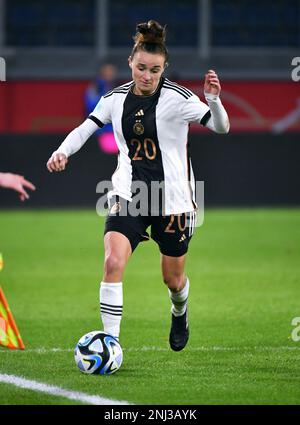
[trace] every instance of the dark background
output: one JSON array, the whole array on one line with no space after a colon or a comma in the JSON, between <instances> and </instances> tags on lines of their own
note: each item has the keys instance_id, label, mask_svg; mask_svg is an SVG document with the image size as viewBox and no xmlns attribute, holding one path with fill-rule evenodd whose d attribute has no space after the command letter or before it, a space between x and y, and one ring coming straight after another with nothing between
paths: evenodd
<instances>
[{"instance_id":1,"label":"dark background","mask_svg":"<svg viewBox=\"0 0 300 425\"><path fill-rule=\"evenodd\" d=\"M205 181L205 206L291 206L300 204L300 176L299 167L300 150L299 135L295 134L276 135L266 134L230 134L226 135L206 134L204 135L190 135L191 150L195 179ZM37 191L32 193L30 202L23 204L23 208L42 207L59 207L84 206L94 208L101 195L96 193L96 184L102 180L109 180L117 164L117 155L107 155L99 150L96 138L92 137L81 150L70 158L68 166L64 172L50 174L46 168L46 163L50 155L64 139L65 135L2 135L0 141L0 167L2 171L20 172L36 185ZM1 193L0 202L3 207L19 206L20 202L15 192L0 188Z\"/></svg>"}]
</instances>

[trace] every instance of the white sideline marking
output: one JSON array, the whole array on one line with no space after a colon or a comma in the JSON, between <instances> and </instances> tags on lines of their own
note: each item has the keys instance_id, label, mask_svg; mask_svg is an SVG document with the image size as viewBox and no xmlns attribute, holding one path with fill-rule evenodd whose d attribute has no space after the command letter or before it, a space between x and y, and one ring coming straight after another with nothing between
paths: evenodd
<instances>
[{"instance_id":1,"label":"white sideline marking","mask_svg":"<svg viewBox=\"0 0 300 425\"><path fill-rule=\"evenodd\" d=\"M183 351L188 352L196 352L227 351L283 351L296 350L300 350L300 347L288 346L277 346L272 347L272 346L268 347L268 346L263 347L263 346L233 347L227 346L229 347L223 346L202 346L200 347L195 347L187 348ZM158 347L152 346L144 346L137 348L133 347L122 350L124 351L133 352L148 351L173 351L169 348Z\"/></svg>"},{"instance_id":2,"label":"white sideline marking","mask_svg":"<svg viewBox=\"0 0 300 425\"><path fill-rule=\"evenodd\" d=\"M255 351L260 352L269 351L273 352L282 351L300 351L300 346L243 346L239 347L229 346L202 346L198 347L194 347L188 348L188 347L183 351L188 352L205 352L218 351L222 352L231 351ZM74 352L74 348L50 348L40 347L42 348L28 349L23 350L25 351L18 350L14 350L0 349L0 353L19 353L20 355L26 353L30 353L45 354L49 353L62 352ZM133 347L123 348L123 352L143 352L147 351L168 352L172 352L170 348L168 347L144 346L139 347Z\"/></svg>"},{"instance_id":3,"label":"white sideline marking","mask_svg":"<svg viewBox=\"0 0 300 425\"><path fill-rule=\"evenodd\" d=\"M129 403L125 401L114 400L94 395L90 395L80 392L73 391L67 390L57 386L50 385L21 377L13 375L4 374L0 374L0 382L4 383L11 384L18 387L44 393L51 395L63 397L72 400L78 401L84 403L95 405L128 405Z\"/></svg>"}]
</instances>

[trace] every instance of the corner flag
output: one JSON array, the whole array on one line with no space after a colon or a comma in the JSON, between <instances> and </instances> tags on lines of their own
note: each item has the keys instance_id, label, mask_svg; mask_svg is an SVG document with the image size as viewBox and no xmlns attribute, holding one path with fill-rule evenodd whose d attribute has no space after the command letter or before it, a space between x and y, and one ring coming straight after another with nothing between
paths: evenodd
<instances>
[{"instance_id":1,"label":"corner flag","mask_svg":"<svg viewBox=\"0 0 300 425\"><path fill-rule=\"evenodd\" d=\"M0 345L4 346L11 349L25 349L24 345L11 311L8 304L3 291L0 286ZM2 256L0 253L0 271L3 267L3 263Z\"/></svg>"}]
</instances>

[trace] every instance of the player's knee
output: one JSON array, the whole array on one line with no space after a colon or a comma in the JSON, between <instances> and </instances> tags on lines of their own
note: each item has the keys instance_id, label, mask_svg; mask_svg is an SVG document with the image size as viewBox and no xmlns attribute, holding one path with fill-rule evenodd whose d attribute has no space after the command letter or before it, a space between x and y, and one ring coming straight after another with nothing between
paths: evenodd
<instances>
[{"instance_id":1,"label":"player's knee","mask_svg":"<svg viewBox=\"0 0 300 425\"><path fill-rule=\"evenodd\" d=\"M125 259L115 254L112 253L106 257L105 260L104 268L105 272L106 275L121 274L123 273L126 263Z\"/></svg>"},{"instance_id":2,"label":"player's knee","mask_svg":"<svg viewBox=\"0 0 300 425\"><path fill-rule=\"evenodd\" d=\"M167 272L163 273L163 279L164 283L168 286L169 289L174 291L182 289L184 278L183 274L181 273L177 273L174 271L172 272Z\"/></svg>"}]
</instances>

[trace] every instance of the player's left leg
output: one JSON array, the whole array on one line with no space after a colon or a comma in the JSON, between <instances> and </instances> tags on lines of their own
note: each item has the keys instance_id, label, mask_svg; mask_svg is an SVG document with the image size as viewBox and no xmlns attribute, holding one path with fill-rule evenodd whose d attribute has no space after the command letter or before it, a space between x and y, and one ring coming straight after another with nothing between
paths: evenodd
<instances>
[{"instance_id":1,"label":"player's left leg","mask_svg":"<svg viewBox=\"0 0 300 425\"><path fill-rule=\"evenodd\" d=\"M161 266L163 279L167 286L172 304L172 318L171 329L169 339L171 348L175 351L180 351L185 347L189 338L189 332L187 312L187 303L189 291L189 281L185 274L184 267L189 244L193 234L195 223L195 211L175 215L153 217L151 227L151 237L155 240L159 247L161 254Z\"/></svg>"},{"instance_id":2,"label":"player's left leg","mask_svg":"<svg viewBox=\"0 0 300 425\"><path fill-rule=\"evenodd\" d=\"M189 331L187 313L187 305L189 290L189 281L184 271L185 261L186 255L175 257L169 256L162 254L161 257L161 266L163 279L168 288L169 294L172 304L171 310L172 314L172 320L169 338L170 346L175 351L181 351L186 345L189 338Z\"/></svg>"}]
</instances>

